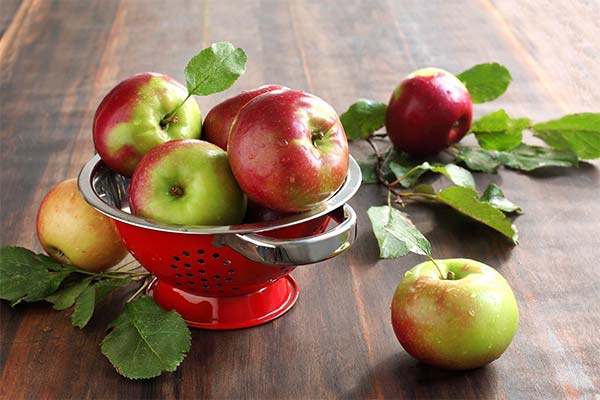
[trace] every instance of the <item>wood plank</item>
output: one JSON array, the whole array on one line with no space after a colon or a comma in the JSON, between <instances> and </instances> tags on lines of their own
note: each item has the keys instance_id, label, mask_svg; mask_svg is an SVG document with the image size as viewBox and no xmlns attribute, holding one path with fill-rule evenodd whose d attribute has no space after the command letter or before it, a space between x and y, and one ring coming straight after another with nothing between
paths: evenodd
<instances>
[{"instance_id":1,"label":"wood plank","mask_svg":"<svg viewBox=\"0 0 600 400\"><path fill-rule=\"evenodd\" d=\"M351 202L359 214L359 240L349 252L319 265L298 268L293 274L302 289L300 300L291 312L270 324L246 330L219 332L193 330L193 348L177 371L149 381L129 381L118 376L98 349L107 323L115 317L128 291L122 290L99 307L101 311L83 331L72 329L67 313L53 311L45 305L20 305L15 311L4 303L0 304L0 398L390 398L509 398L588 397L600 391L598 364L600 313L591 308L600 301L598 268L600 214L598 161L573 170L549 168L529 175L504 170L498 175L477 175L479 189L491 181L500 184L508 197L527 211L516 220L522 243L516 248L488 229L466 221L442 207L408 205L407 212L432 243L437 258L468 256L497 267L512 285L521 309L521 327L506 355L488 367L466 372L446 372L420 365L399 347L388 320L391 295L404 272L422 258L410 255L397 260L380 260L366 213L367 207L385 203L384 189L365 185ZM48 189L63 178L73 177L92 154L91 123L96 105L113 85L136 72L152 70L183 80L183 68L190 57L211 42L228 40L247 50L249 62L247 72L231 90L198 100L204 114L215 104L239 91L267 83L277 83L314 92L342 112L359 96L386 101L399 79L416 68L435 65L456 73L478 62L499 61L510 68L514 80L507 94L494 103L476 106L477 115L502 107L515 116L526 115L541 121L568 112L599 109L598 47L597 4L590 2L548 6L542 2L435 1L349 1L343 2L255 0L234 2L180 1L146 1L25 1L18 9L15 2L1 2L15 10L0 41L0 109L2 113L0 195L3 228L0 243L38 248L33 227L37 206ZM353 154L363 157L369 149L360 143L351 145Z\"/></svg>"}]
</instances>

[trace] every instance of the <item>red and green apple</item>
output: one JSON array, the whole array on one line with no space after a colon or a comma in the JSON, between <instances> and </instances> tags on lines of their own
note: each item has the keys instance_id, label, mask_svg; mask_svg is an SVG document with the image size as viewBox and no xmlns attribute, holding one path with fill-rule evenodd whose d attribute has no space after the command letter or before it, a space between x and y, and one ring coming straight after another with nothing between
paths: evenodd
<instances>
[{"instance_id":1,"label":"red and green apple","mask_svg":"<svg viewBox=\"0 0 600 400\"><path fill-rule=\"evenodd\" d=\"M233 173L241 187L251 200L265 207L282 212L294 212L307 210L330 197L343 183L347 172L349 158L347 138L338 116L334 109L323 100L313 95L297 90L286 89L270 91L253 99L240 110L229 132L228 154Z\"/></svg>"},{"instance_id":2,"label":"red and green apple","mask_svg":"<svg viewBox=\"0 0 600 400\"><path fill-rule=\"evenodd\" d=\"M133 175L129 190L130 206L134 214L162 222L183 225L235 225L241 223L244 217L246 206L246 198L232 174L226 152L214 144L199 140L188 139L170 141L156 147L151 150L143 157Z\"/></svg>"},{"instance_id":3,"label":"red and green apple","mask_svg":"<svg viewBox=\"0 0 600 400\"><path fill-rule=\"evenodd\" d=\"M440 270L430 261L419 264L408 271L398 286L393 297L391 309L391 318L394 331L403 348L416 359L426 364L446 369L457 370L471 369L485 365L500 357L510 344L518 326L519 313L516 300L510 287L503 277L494 269L480 262L468 259L435 260Z\"/></svg>"},{"instance_id":4,"label":"red and green apple","mask_svg":"<svg viewBox=\"0 0 600 400\"><path fill-rule=\"evenodd\" d=\"M152 148L165 142L177 139L198 139L201 133L201 114L198 105L194 99L185 100L188 94L187 89L171 77L156 73L147 72L135 75L121 82L106 95L96 110L93 123L93 134L95 149L109 168L122 175L130 177L141 158Z\"/></svg>"},{"instance_id":5,"label":"red and green apple","mask_svg":"<svg viewBox=\"0 0 600 400\"><path fill-rule=\"evenodd\" d=\"M70 179L60 183L49 191L42 201L38 211L36 225L38 238L42 246L49 256L60 263L73 265L89 271L99 271L107 269L119 263L128 253L122 243L118 233L110 218L97 211L84 200L78 189L76 179Z\"/></svg>"},{"instance_id":6,"label":"red and green apple","mask_svg":"<svg viewBox=\"0 0 600 400\"><path fill-rule=\"evenodd\" d=\"M220 103L211 109L205 118L202 128L202 139L215 144L225 150L227 150L228 134L233 121L241 108L251 100L264 93L275 90L284 89L282 85L264 85L248 91L244 91Z\"/></svg>"},{"instance_id":7,"label":"red and green apple","mask_svg":"<svg viewBox=\"0 0 600 400\"><path fill-rule=\"evenodd\" d=\"M437 153L462 139L471 126L472 116L472 103L470 95L464 84L452 74L444 70L436 68L425 68L416 71L405 77L395 89L390 99L386 113L385 123L388 135L394 146L400 150L413 155L431 155Z\"/></svg>"}]
</instances>

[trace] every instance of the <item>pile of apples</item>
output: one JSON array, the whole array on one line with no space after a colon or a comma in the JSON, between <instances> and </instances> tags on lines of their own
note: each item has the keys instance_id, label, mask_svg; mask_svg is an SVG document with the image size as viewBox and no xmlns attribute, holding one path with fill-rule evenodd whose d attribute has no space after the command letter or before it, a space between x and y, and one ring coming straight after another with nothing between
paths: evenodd
<instances>
[{"instance_id":1,"label":"pile of apples","mask_svg":"<svg viewBox=\"0 0 600 400\"><path fill-rule=\"evenodd\" d=\"M168 224L205 226L232 225L276 219L286 215L311 209L334 194L343 183L348 169L349 155L347 138L337 113L329 104L314 95L276 85L267 85L241 93L217 105L207 114L203 125L200 109L185 87L170 77L155 73L141 73L122 81L107 94L97 108L93 123L93 138L96 151L111 170L131 179L129 198L132 214ZM108 220L86 204L77 191L76 182L64 183L62 193L52 190L43 201L38 214L38 235L45 250L56 260L92 270L102 270L117 264L127 254ZM88 236L66 226L75 214L74 208L108 226L101 239L82 241ZM64 204L65 190L78 206L57 214L56 195Z\"/></svg>"}]
</instances>

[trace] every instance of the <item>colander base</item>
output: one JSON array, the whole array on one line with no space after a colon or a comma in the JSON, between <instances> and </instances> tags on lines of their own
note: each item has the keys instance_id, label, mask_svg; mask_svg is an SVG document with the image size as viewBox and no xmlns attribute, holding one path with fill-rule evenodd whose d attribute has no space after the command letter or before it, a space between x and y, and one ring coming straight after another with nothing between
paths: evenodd
<instances>
[{"instance_id":1,"label":"colander base","mask_svg":"<svg viewBox=\"0 0 600 400\"><path fill-rule=\"evenodd\" d=\"M299 289L295 280L290 275L286 275L276 281L265 286L254 292L237 296L204 296L182 290L159 279L155 278L147 289L147 294L152 296L157 303L165 310L176 310L184 319L188 326L196 328L216 330L225 330L246 328L263 324L271 321L281 316L291 309L298 299Z\"/></svg>"}]
</instances>

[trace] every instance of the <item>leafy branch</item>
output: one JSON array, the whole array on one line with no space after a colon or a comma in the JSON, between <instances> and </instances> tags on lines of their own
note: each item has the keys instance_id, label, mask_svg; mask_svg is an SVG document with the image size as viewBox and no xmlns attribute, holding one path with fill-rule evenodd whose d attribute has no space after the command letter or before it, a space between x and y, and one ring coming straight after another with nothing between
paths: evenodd
<instances>
[{"instance_id":1,"label":"leafy branch","mask_svg":"<svg viewBox=\"0 0 600 400\"><path fill-rule=\"evenodd\" d=\"M373 100L359 99L340 116L349 140L365 140L372 150L372 154L359 162L365 184L377 183L385 187L394 202L388 201L388 208L393 204L404 206L407 200L442 204L501 233L516 243L518 238L517 228L508 219L507 213L521 213L522 209L507 199L501 189L494 184L489 184L482 195L477 192L471 171L490 173L496 173L501 166L526 172L549 166L560 167L574 167L582 159L600 158L600 113L571 114L555 120L535 124L528 118L513 118L501 109L483 116L473 123L468 134L474 134L479 146L454 145L444 150L451 160L444 163L434 158L415 158L396 150L386 141L387 148L383 151L378 142L387 136L381 129L385 124L387 104ZM475 104L494 100L506 91L512 78L508 70L496 62L477 65L457 75L467 88ZM378 215L372 206L369 214L381 251L381 258L399 258L403 252L387 251L382 248L394 241L388 240L379 241L383 231L377 228L384 214ZM419 184L419 179L428 172L444 175L455 185L439 191L428 184ZM530 130L549 147L529 145L523 142L524 130Z\"/></svg>"}]
</instances>

